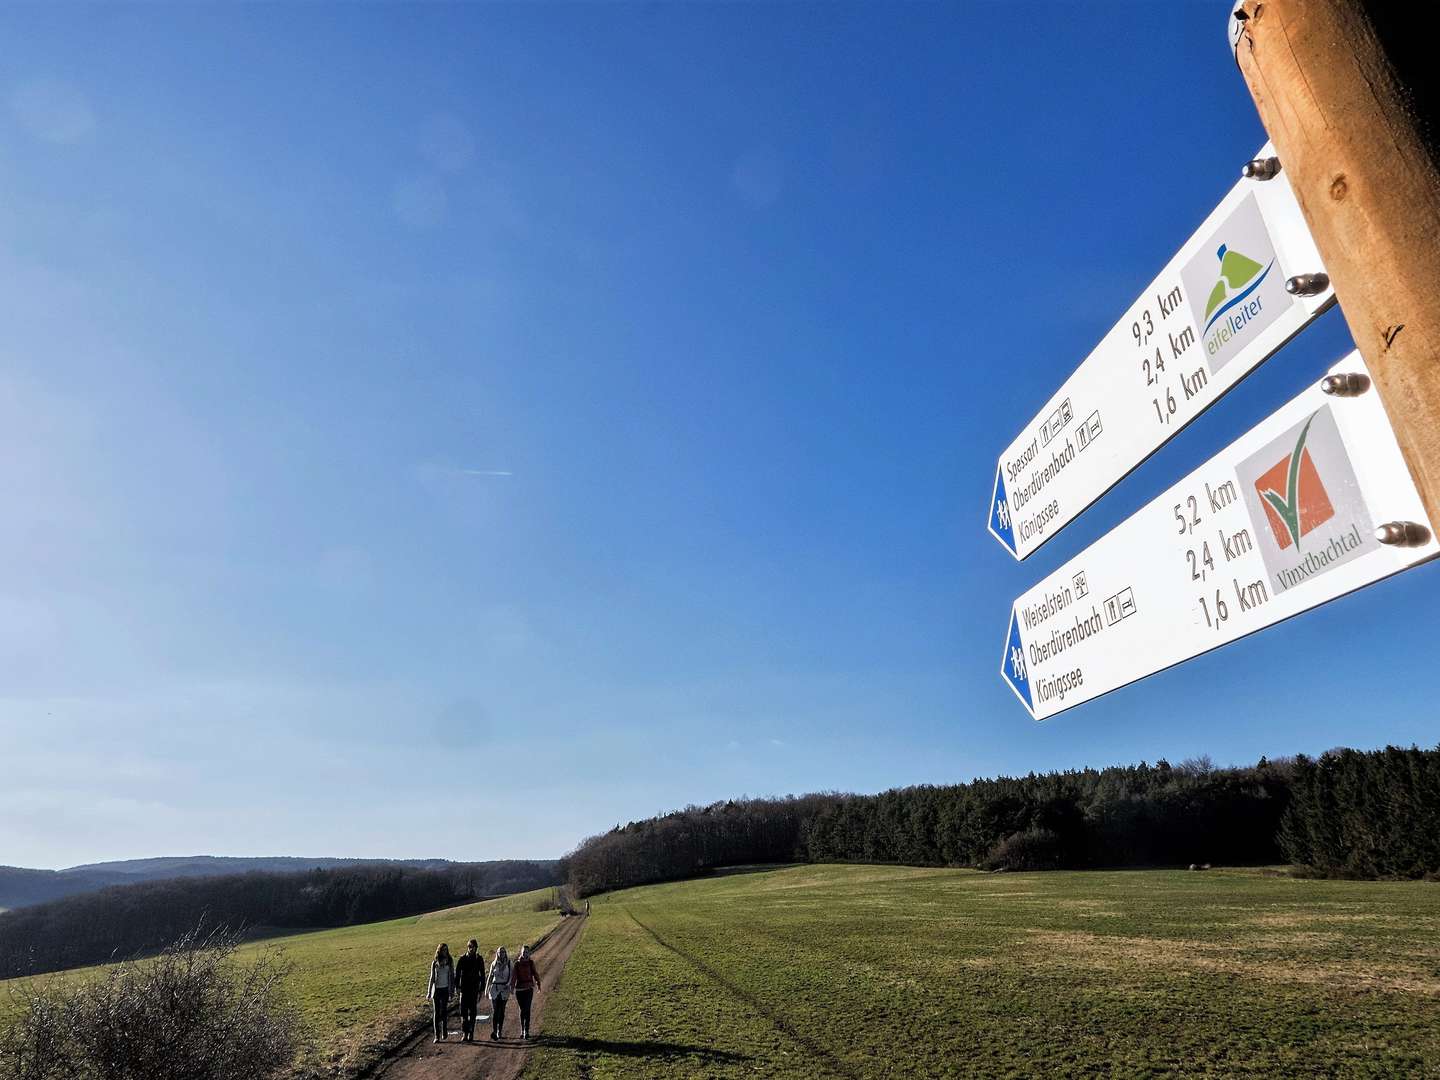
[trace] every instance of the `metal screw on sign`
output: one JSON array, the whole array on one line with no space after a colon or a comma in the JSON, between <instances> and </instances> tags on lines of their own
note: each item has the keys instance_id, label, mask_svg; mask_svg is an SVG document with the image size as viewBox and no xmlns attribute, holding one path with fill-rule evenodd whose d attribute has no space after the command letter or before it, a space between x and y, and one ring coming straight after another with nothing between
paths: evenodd
<instances>
[{"instance_id":1,"label":"metal screw on sign","mask_svg":"<svg viewBox=\"0 0 1440 1080\"><path fill-rule=\"evenodd\" d=\"M1371 381L1367 374L1359 373L1340 373L1326 376L1320 383L1320 389L1328 395L1340 397L1353 397L1364 393L1371 387Z\"/></svg>"},{"instance_id":2,"label":"metal screw on sign","mask_svg":"<svg viewBox=\"0 0 1440 1080\"><path fill-rule=\"evenodd\" d=\"M1406 521L1396 521L1383 524L1375 529L1375 539L1383 544L1406 547L1422 545L1430 539L1430 533L1426 527L1418 523Z\"/></svg>"},{"instance_id":3,"label":"metal screw on sign","mask_svg":"<svg viewBox=\"0 0 1440 1080\"><path fill-rule=\"evenodd\" d=\"M1280 163L1277 157L1256 158L1242 165L1241 173L1242 177L1259 181L1265 181L1274 178L1280 171Z\"/></svg>"},{"instance_id":4,"label":"metal screw on sign","mask_svg":"<svg viewBox=\"0 0 1440 1080\"><path fill-rule=\"evenodd\" d=\"M1232 12L1228 22L1228 36L1232 50L1238 48L1239 42L1243 34L1246 22L1250 16L1242 7L1238 7Z\"/></svg>"},{"instance_id":5,"label":"metal screw on sign","mask_svg":"<svg viewBox=\"0 0 1440 1080\"><path fill-rule=\"evenodd\" d=\"M1287 293L1298 296L1310 296L1322 292L1329 287L1329 280L1328 275L1323 273L1301 274L1287 279L1285 286Z\"/></svg>"}]
</instances>

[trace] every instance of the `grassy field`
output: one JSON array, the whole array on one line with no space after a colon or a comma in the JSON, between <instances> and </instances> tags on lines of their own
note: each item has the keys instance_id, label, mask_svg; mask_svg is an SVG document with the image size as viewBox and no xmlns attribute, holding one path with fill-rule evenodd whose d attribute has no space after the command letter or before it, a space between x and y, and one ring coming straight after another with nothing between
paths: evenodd
<instances>
[{"instance_id":1,"label":"grassy field","mask_svg":"<svg viewBox=\"0 0 1440 1080\"><path fill-rule=\"evenodd\" d=\"M328 1073L340 1066L352 1068L367 1062L412 1030L427 1012L424 997L430 962L437 944L445 940L457 956L472 935L488 953L502 943L512 950L519 944L535 941L559 920L555 912L535 912L536 901L550 893L548 889L410 918L276 938L243 948L242 955L267 947L278 947L293 967L287 987L300 1009L310 1043L300 1073ZM0 1011L7 1006L6 983L0 980ZM86 972L71 972L65 978L83 977Z\"/></svg>"},{"instance_id":2,"label":"grassy field","mask_svg":"<svg viewBox=\"0 0 1440 1080\"><path fill-rule=\"evenodd\" d=\"M801 867L631 890L593 899L593 916L547 1011L544 1041L526 1071L526 1080L733 1077L1334 1076L1353 1077L1440 1076L1440 884L1304 881L1254 871L1005 874L884 867Z\"/></svg>"}]
</instances>

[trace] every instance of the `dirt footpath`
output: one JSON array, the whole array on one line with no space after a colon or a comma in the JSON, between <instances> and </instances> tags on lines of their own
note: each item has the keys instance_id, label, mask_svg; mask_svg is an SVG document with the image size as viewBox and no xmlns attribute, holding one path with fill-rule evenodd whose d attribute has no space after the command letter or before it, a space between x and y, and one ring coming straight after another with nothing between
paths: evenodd
<instances>
[{"instance_id":1,"label":"dirt footpath","mask_svg":"<svg viewBox=\"0 0 1440 1080\"><path fill-rule=\"evenodd\" d=\"M452 1012L450 1041L435 1044L429 1028L405 1044L393 1060L374 1074L376 1080L483 1080L514 1080L519 1076L528 1056L529 1045L519 1039L519 1010L512 997L506 1012L506 1038L497 1042L489 1039L490 1023L488 1019L477 1023L476 1042L467 1044L460 1041L458 1010ZM532 1005L531 1032L533 1042L542 1032L546 1002L579 938L585 919L575 916L562 919L559 925L533 952L543 985L535 994ZM482 998L482 1013L489 1012L489 1001Z\"/></svg>"}]
</instances>

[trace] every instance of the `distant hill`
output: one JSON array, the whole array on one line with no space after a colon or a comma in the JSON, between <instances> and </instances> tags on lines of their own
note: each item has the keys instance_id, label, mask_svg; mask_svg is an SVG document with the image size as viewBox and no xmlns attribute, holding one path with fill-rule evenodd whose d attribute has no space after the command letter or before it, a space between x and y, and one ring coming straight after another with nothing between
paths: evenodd
<instances>
[{"instance_id":1,"label":"distant hill","mask_svg":"<svg viewBox=\"0 0 1440 1080\"><path fill-rule=\"evenodd\" d=\"M15 909L95 891L114 885L253 872L287 872L367 866L387 866L423 869L442 869L456 864L444 859L395 860L351 858L260 857L248 858L199 855L152 858L86 864L61 870L43 870L0 866L0 909Z\"/></svg>"},{"instance_id":2,"label":"distant hill","mask_svg":"<svg viewBox=\"0 0 1440 1080\"><path fill-rule=\"evenodd\" d=\"M99 874L4 867L0 867L0 909L20 908L81 893L91 892L128 879Z\"/></svg>"},{"instance_id":3,"label":"distant hill","mask_svg":"<svg viewBox=\"0 0 1440 1080\"><path fill-rule=\"evenodd\" d=\"M0 913L0 980L155 952L199 926L229 926L257 937L284 931L346 926L420 914L495 896L546 888L560 883L564 871L557 861L504 860L481 863L442 862L438 867L346 860L342 866L283 871L254 869L225 874L184 874L156 880L134 880ZM64 880L69 871L51 872Z\"/></svg>"}]
</instances>

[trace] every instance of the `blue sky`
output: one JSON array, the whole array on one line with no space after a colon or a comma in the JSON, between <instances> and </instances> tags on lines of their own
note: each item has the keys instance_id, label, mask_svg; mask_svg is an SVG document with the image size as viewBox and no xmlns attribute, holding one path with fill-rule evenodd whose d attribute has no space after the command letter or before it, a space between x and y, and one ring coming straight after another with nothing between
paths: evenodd
<instances>
[{"instance_id":1,"label":"blue sky","mask_svg":"<svg viewBox=\"0 0 1440 1080\"><path fill-rule=\"evenodd\" d=\"M1224 7L1196 5L686 5L11 7L0 10L0 826L0 863L54 867L97 859L188 853L491 857L556 855L617 822L732 795L894 786L1072 766L1210 754L1218 763L1347 745L1438 741L1426 677L1439 627L1436 569L1424 567L1041 725L1029 720L996 674L1011 599L1301 389L1351 347L1341 314L1330 312L1024 566L1015 564L983 530L996 456L1218 200L1264 136L1226 46Z\"/></svg>"}]
</instances>

